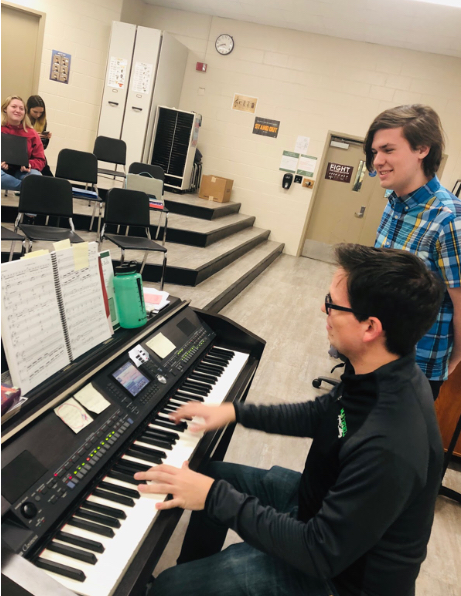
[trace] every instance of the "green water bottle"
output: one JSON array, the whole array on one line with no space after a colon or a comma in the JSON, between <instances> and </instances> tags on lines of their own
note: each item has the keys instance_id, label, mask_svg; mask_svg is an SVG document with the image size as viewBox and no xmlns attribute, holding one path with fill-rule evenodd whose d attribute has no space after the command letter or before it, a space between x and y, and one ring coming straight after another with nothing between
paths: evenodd
<instances>
[{"instance_id":1,"label":"green water bottle","mask_svg":"<svg viewBox=\"0 0 461 596\"><path fill-rule=\"evenodd\" d=\"M137 271L137 265L136 260L123 264L115 268L114 286L116 302L119 318L121 328L136 328L145 325L147 321L147 317L143 294L142 277Z\"/></svg>"}]
</instances>

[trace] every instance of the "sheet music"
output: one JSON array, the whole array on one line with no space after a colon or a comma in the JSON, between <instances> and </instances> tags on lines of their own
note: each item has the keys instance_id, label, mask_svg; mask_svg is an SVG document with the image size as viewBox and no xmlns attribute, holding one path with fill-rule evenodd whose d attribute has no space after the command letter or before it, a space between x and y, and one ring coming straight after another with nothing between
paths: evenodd
<instances>
[{"instance_id":1,"label":"sheet music","mask_svg":"<svg viewBox=\"0 0 461 596\"><path fill-rule=\"evenodd\" d=\"M20 387L23 395L66 366L70 361L66 345L56 293L51 256L49 253L39 257L2 264L1 270L2 318L2 335L11 376L14 385Z\"/></svg>"},{"instance_id":2,"label":"sheet music","mask_svg":"<svg viewBox=\"0 0 461 596\"><path fill-rule=\"evenodd\" d=\"M93 242L88 245L89 266L82 269L76 270L72 248L59 251L56 254L58 274L73 360L107 339L111 336L106 315L99 272L97 244Z\"/></svg>"}]
</instances>

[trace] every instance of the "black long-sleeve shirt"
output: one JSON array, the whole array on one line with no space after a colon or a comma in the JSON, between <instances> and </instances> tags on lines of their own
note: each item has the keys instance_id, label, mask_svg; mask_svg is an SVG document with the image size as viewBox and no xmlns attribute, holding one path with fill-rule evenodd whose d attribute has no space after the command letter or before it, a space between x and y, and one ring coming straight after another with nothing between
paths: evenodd
<instances>
[{"instance_id":1,"label":"black long-sleeve shirt","mask_svg":"<svg viewBox=\"0 0 461 596\"><path fill-rule=\"evenodd\" d=\"M236 405L237 420L247 427L277 434L313 438L300 483L298 520L263 505L254 497L238 492L224 480L215 481L206 501L206 509L211 518L235 530L247 543L264 552L282 559L309 575L332 580L341 596L408 596L412 594L421 563L425 558L441 476L443 450L429 384L411 354L365 375L356 375L349 364L339 386L326 395L305 403L273 406Z\"/></svg>"}]
</instances>

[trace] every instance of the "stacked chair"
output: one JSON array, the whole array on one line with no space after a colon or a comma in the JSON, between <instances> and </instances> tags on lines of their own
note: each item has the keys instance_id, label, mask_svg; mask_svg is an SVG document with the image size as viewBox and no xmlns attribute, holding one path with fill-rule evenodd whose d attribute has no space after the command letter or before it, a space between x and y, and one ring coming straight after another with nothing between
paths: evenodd
<instances>
[{"instance_id":1,"label":"stacked chair","mask_svg":"<svg viewBox=\"0 0 461 596\"><path fill-rule=\"evenodd\" d=\"M96 205L99 205L99 210L97 230L99 236L101 226L102 210L103 200L99 197L97 185L98 175L98 161L96 157L93 153L86 152L69 149L64 149L59 152L56 169L56 177L65 179L76 182L83 183L86 187L82 188L72 186L73 198L87 200L94 203L89 230L92 230L93 223L95 215Z\"/></svg>"},{"instance_id":2,"label":"stacked chair","mask_svg":"<svg viewBox=\"0 0 461 596\"><path fill-rule=\"evenodd\" d=\"M93 152L99 162L100 161L115 164L115 169L98 168L98 174L108 175L114 178L119 177L124 179L126 176L125 168L126 164L126 144L123 140L102 136L98 136L96 139ZM117 171L117 165L123 166L123 170Z\"/></svg>"},{"instance_id":3,"label":"stacked chair","mask_svg":"<svg viewBox=\"0 0 461 596\"><path fill-rule=\"evenodd\" d=\"M18 210L14 231L16 235L18 227L26 238L26 253L32 249L32 242L39 241L57 242L68 239L72 243L80 243L85 241L75 233L73 221L73 194L70 182L63 179L41 176L27 176L21 184ZM47 215L47 222L50 216L63 217L68 218L70 228L64 228L45 225L31 225L22 223L25 213L33 213L40 215Z\"/></svg>"},{"instance_id":4,"label":"stacked chair","mask_svg":"<svg viewBox=\"0 0 461 596\"><path fill-rule=\"evenodd\" d=\"M163 291L167 261L167 248L153 241L150 235L150 220L149 199L146 193L133 190L113 188L107 192L105 206L104 223L99 238L100 248L105 238L121 248L121 265L125 260L125 250L139 250L145 252L140 272L142 274L149 252L159 252L163 254L163 260L160 284ZM125 235L115 234L106 234L106 225L136 227L143 228L145 232L145 237L133 236L128 236L128 228Z\"/></svg>"}]
</instances>

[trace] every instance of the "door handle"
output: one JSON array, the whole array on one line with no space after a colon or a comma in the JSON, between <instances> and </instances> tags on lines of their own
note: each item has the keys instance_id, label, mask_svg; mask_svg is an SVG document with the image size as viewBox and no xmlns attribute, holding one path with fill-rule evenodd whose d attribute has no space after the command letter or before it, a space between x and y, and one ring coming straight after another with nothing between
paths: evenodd
<instances>
[{"instance_id":1,"label":"door handle","mask_svg":"<svg viewBox=\"0 0 461 596\"><path fill-rule=\"evenodd\" d=\"M119 105L118 102L111 101L107 102L109 103L109 105L117 106Z\"/></svg>"},{"instance_id":2,"label":"door handle","mask_svg":"<svg viewBox=\"0 0 461 596\"><path fill-rule=\"evenodd\" d=\"M136 111L142 111L142 108L138 107L132 106L132 109Z\"/></svg>"},{"instance_id":3,"label":"door handle","mask_svg":"<svg viewBox=\"0 0 461 596\"><path fill-rule=\"evenodd\" d=\"M366 207L364 206L362 206L359 213L355 212L355 217L359 218L363 218Z\"/></svg>"}]
</instances>

